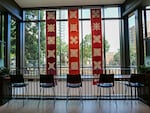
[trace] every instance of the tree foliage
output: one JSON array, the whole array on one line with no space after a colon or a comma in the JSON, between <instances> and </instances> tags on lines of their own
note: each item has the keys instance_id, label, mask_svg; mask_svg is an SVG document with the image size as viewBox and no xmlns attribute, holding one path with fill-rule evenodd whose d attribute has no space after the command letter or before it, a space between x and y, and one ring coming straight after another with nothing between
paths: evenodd
<instances>
[{"instance_id":1,"label":"tree foliage","mask_svg":"<svg viewBox=\"0 0 150 113\"><path fill-rule=\"evenodd\" d=\"M38 34L39 30L38 29L38 22L26 22L25 25L25 61L27 64L28 65L29 63L35 66L36 64L37 66L38 54L38 37L39 39ZM36 19L36 15L37 11L31 10L33 11L27 11L26 14L26 20L35 19Z\"/></svg>"},{"instance_id":2,"label":"tree foliage","mask_svg":"<svg viewBox=\"0 0 150 113\"><path fill-rule=\"evenodd\" d=\"M11 45L10 52L11 54L10 55L11 57L15 57L16 51L16 22L12 17L11 22Z\"/></svg>"},{"instance_id":3,"label":"tree foliage","mask_svg":"<svg viewBox=\"0 0 150 113\"><path fill-rule=\"evenodd\" d=\"M120 49L118 49L118 51L114 54L113 59L112 65L120 65Z\"/></svg>"},{"instance_id":4,"label":"tree foliage","mask_svg":"<svg viewBox=\"0 0 150 113\"><path fill-rule=\"evenodd\" d=\"M85 65L90 58L91 60L92 54L92 38L91 34L87 34L83 39L80 44L80 58L82 59L83 57L83 62ZM110 47L110 45L107 40L103 41L104 42L103 45L105 42L105 46L104 49L105 47L105 52L108 52Z\"/></svg>"},{"instance_id":5,"label":"tree foliage","mask_svg":"<svg viewBox=\"0 0 150 113\"><path fill-rule=\"evenodd\" d=\"M103 39L103 44L105 44L105 48L104 46L105 50L105 52L108 52L110 47L110 45L108 41L106 40L104 41Z\"/></svg>"},{"instance_id":6,"label":"tree foliage","mask_svg":"<svg viewBox=\"0 0 150 113\"><path fill-rule=\"evenodd\" d=\"M84 59L83 60L84 65L88 60L90 57L91 59L92 53L92 45L91 38L91 34L87 34L83 39L80 44L80 51L81 49L80 54L80 59Z\"/></svg>"}]
</instances>

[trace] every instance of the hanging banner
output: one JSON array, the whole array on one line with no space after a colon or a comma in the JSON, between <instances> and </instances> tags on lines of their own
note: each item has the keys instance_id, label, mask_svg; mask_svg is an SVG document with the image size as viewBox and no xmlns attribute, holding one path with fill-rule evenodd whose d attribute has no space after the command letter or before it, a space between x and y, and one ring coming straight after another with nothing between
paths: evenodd
<instances>
[{"instance_id":1,"label":"hanging banner","mask_svg":"<svg viewBox=\"0 0 150 113\"><path fill-rule=\"evenodd\" d=\"M97 78L102 72L103 74L102 65L102 37L101 22L101 10L99 9L91 9L91 23L92 39L92 61L93 75ZM94 79L93 82L95 85L98 81L98 79Z\"/></svg>"},{"instance_id":2,"label":"hanging banner","mask_svg":"<svg viewBox=\"0 0 150 113\"><path fill-rule=\"evenodd\" d=\"M80 74L80 70L79 55L79 24L78 13L78 9L69 9L68 12L68 20L69 36L69 74Z\"/></svg>"},{"instance_id":3,"label":"hanging banner","mask_svg":"<svg viewBox=\"0 0 150 113\"><path fill-rule=\"evenodd\" d=\"M51 74L56 75L56 11L46 11L46 70L47 74Z\"/></svg>"}]
</instances>

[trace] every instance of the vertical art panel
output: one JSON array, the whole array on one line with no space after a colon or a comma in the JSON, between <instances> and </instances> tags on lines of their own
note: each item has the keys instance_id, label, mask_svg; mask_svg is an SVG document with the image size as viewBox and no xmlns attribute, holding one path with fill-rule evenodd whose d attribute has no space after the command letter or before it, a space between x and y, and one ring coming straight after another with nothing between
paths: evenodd
<instances>
[{"instance_id":1,"label":"vertical art panel","mask_svg":"<svg viewBox=\"0 0 150 113\"><path fill-rule=\"evenodd\" d=\"M46 11L46 70L47 74L51 74L56 75L56 11Z\"/></svg>"},{"instance_id":2,"label":"vertical art panel","mask_svg":"<svg viewBox=\"0 0 150 113\"><path fill-rule=\"evenodd\" d=\"M68 20L69 36L69 74L78 74L80 73L80 69L79 56L79 24L78 13L78 9L69 9L68 12Z\"/></svg>"},{"instance_id":3,"label":"vertical art panel","mask_svg":"<svg viewBox=\"0 0 150 113\"><path fill-rule=\"evenodd\" d=\"M101 10L99 9L91 9L91 23L92 39L92 61L93 75L96 77L100 75L102 72L103 74L102 65L102 37L101 22ZM93 82L95 84L97 83L98 79L94 79Z\"/></svg>"}]
</instances>

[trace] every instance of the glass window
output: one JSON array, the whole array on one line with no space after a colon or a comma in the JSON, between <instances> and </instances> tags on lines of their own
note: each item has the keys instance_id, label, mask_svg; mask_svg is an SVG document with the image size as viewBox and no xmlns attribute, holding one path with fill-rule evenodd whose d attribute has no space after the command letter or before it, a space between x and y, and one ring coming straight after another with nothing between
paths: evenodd
<instances>
[{"instance_id":1,"label":"glass window","mask_svg":"<svg viewBox=\"0 0 150 113\"><path fill-rule=\"evenodd\" d=\"M46 10L41 10L40 13L40 20L46 20Z\"/></svg>"},{"instance_id":2,"label":"glass window","mask_svg":"<svg viewBox=\"0 0 150 113\"><path fill-rule=\"evenodd\" d=\"M0 31L1 30L0 34L1 32L0 37L1 35L0 39L1 43L0 44L0 67L4 67L4 59L5 55L4 51L5 53L4 48L6 47L6 43L4 41L4 27L5 29L4 24L4 16L1 12L0 15L0 29L1 27Z\"/></svg>"},{"instance_id":3,"label":"glass window","mask_svg":"<svg viewBox=\"0 0 150 113\"><path fill-rule=\"evenodd\" d=\"M56 19L68 19L68 10L66 9L62 9L64 10L56 10Z\"/></svg>"},{"instance_id":4,"label":"glass window","mask_svg":"<svg viewBox=\"0 0 150 113\"><path fill-rule=\"evenodd\" d=\"M146 15L147 23L146 21L147 25L147 37L150 37L150 10L148 10L146 11Z\"/></svg>"},{"instance_id":5,"label":"glass window","mask_svg":"<svg viewBox=\"0 0 150 113\"><path fill-rule=\"evenodd\" d=\"M57 70L58 72L56 73L63 75L68 73L69 72L68 67L68 22L66 21L59 21L61 22L57 22L57 28L56 26L57 30L56 45L57 62Z\"/></svg>"},{"instance_id":6,"label":"glass window","mask_svg":"<svg viewBox=\"0 0 150 113\"><path fill-rule=\"evenodd\" d=\"M135 21L135 15L134 14L128 18L128 20L129 26L128 24L129 28L128 27L129 31L129 47L130 51L129 49L130 53L130 65L131 67L135 67L137 65L136 50L136 36Z\"/></svg>"},{"instance_id":7,"label":"glass window","mask_svg":"<svg viewBox=\"0 0 150 113\"><path fill-rule=\"evenodd\" d=\"M145 65L150 66L150 54L149 50L150 46L149 47L150 43L150 6L146 7L146 24L143 29L143 31L145 31L145 26L146 28L147 32L146 30L146 34L145 36L145 32L143 33L144 35L142 36L146 37L146 40L144 40L145 42L144 44L145 48L144 46L145 51L144 49L145 62ZM144 17L143 15L143 24L145 22Z\"/></svg>"},{"instance_id":8,"label":"glass window","mask_svg":"<svg viewBox=\"0 0 150 113\"><path fill-rule=\"evenodd\" d=\"M81 19L82 18L82 19L90 19L90 9L83 9L81 10L81 9L79 9L79 17ZM82 10L82 13L81 13ZM82 14L82 15L81 15ZM82 16L82 17L81 17Z\"/></svg>"},{"instance_id":9,"label":"glass window","mask_svg":"<svg viewBox=\"0 0 150 113\"><path fill-rule=\"evenodd\" d=\"M10 41L11 45L10 46L10 68L12 68L12 69L16 67L16 21L13 19L11 19L11 37Z\"/></svg>"},{"instance_id":10,"label":"glass window","mask_svg":"<svg viewBox=\"0 0 150 113\"><path fill-rule=\"evenodd\" d=\"M119 8L117 7L107 7L105 8L104 9L104 18L118 18L119 16Z\"/></svg>"},{"instance_id":11,"label":"glass window","mask_svg":"<svg viewBox=\"0 0 150 113\"><path fill-rule=\"evenodd\" d=\"M25 20L27 21L31 20L30 21L38 20L38 10L26 10L25 13Z\"/></svg>"},{"instance_id":12,"label":"glass window","mask_svg":"<svg viewBox=\"0 0 150 113\"><path fill-rule=\"evenodd\" d=\"M42 70L46 69L46 30L45 19L46 10L26 10L25 13L25 53L25 66L29 67L30 66L38 66L38 61ZM118 11L119 7L109 7L104 10L101 8L105 13L105 18L110 18L109 20L104 20L102 24L106 26L104 28L103 31L103 36L105 36L105 42L106 62L107 66L119 66L120 68L120 54L119 27L119 21L121 21L117 19L113 20L111 18L118 18L119 16ZM69 65L68 64L68 9L57 9L56 12L56 20L57 18L56 25L56 53L57 57L56 59L57 75L65 75L69 72L68 69ZM92 50L91 31L90 10L90 8L79 8L79 30L80 52L80 69L82 74L87 74L91 75L92 73ZM38 41L38 37L40 37L40 43L39 45ZM32 22L38 20L38 18L41 20L38 22ZM39 13L40 18L38 16L38 12L41 12ZM39 35L38 31L40 30L40 36ZM38 58L38 55L40 55L40 58ZM40 23L40 26L37 25Z\"/></svg>"},{"instance_id":13,"label":"glass window","mask_svg":"<svg viewBox=\"0 0 150 113\"><path fill-rule=\"evenodd\" d=\"M120 41L119 26L119 20L105 20L104 22L105 28L104 26L105 30L104 29L105 33L105 38L103 38L104 49L105 51L106 59L105 57L106 61L106 68L111 68L120 67Z\"/></svg>"},{"instance_id":14,"label":"glass window","mask_svg":"<svg viewBox=\"0 0 150 113\"><path fill-rule=\"evenodd\" d=\"M26 22L25 25L25 56L24 58L25 62L25 66L28 67L38 67L38 31L39 33L38 28L38 23L36 22Z\"/></svg>"},{"instance_id":15,"label":"glass window","mask_svg":"<svg viewBox=\"0 0 150 113\"><path fill-rule=\"evenodd\" d=\"M92 74L92 69L91 71L92 63L92 44L91 29L91 21L89 20L84 21L86 20L82 21L81 20L79 26L80 30L79 34L80 38L80 64L82 68L82 66L85 68L81 69L83 68L80 69L83 70L83 74L90 74L88 75ZM81 31L82 29L82 33Z\"/></svg>"},{"instance_id":16,"label":"glass window","mask_svg":"<svg viewBox=\"0 0 150 113\"><path fill-rule=\"evenodd\" d=\"M40 73L44 73L42 74L46 73L46 22L40 22L40 65L39 63L40 67Z\"/></svg>"},{"instance_id":17,"label":"glass window","mask_svg":"<svg viewBox=\"0 0 150 113\"><path fill-rule=\"evenodd\" d=\"M147 6L146 9L150 9L150 6Z\"/></svg>"}]
</instances>

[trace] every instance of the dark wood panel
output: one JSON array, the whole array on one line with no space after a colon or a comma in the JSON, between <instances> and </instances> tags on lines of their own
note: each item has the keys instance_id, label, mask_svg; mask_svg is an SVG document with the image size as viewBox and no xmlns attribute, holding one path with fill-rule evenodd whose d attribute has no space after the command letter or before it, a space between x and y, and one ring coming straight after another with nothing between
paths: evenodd
<instances>
[{"instance_id":1,"label":"dark wood panel","mask_svg":"<svg viewBox=\"0 0 150 113\"><path fill-rule=\"evenodd\" d=\"M0 105L4 104L11 99L11 86L10 88L11 84L10 79L8 79L4 77L0 77Z\"/></svg>"},{"instance_id":2,"label":"dark wood panel","mask_svg":"<svg viewBox=\"0 0 150 113\"><path fill-rule=\"evenodd\" d=\"M138 92L140 100L141 100L145 103L149 105L150 105L150 74L147 74L145 77L145 86L138 89Z\"/></svg>"}]
</instances>

